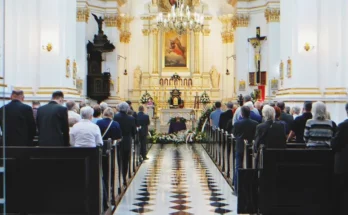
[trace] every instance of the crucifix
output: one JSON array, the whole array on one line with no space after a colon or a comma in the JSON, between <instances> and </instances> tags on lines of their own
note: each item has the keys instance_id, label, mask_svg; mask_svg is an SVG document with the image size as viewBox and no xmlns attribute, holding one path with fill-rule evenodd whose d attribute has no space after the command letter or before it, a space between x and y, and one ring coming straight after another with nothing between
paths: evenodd
<instances>
[{"instance_id":1,"label":"crucifix","mask_svg":"<svg viewBox=\"0 0 348 215\"><path fill-rule=\"evenodd\" d=\"M261 59L261 50L262 42L268 39L267 38L266 36L260 36L260 27L256 27L256 37L247 39L249 40L247 41L250 42L254 49L254 59L256 71L256 82L257 84L261 84L261 73L260 69Z\"/></svg>"}]
</instances>

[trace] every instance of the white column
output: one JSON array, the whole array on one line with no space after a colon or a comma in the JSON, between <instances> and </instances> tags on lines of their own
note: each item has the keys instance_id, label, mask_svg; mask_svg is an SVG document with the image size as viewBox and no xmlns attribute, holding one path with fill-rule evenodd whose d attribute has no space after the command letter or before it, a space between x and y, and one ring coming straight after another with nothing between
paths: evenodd
<instances>
[{"instance_id":1,"label":"white column","mask_svg":"<svg viewBox=\"0 0 348 215\"><path fill-rule=\"evenodd\" d=\"M343 75L341 80L343 81L344 86L348 88L348 63L348 42L346 38L348 38L348 1L344 0L341 0L342 4L341 7L342 13L341 11L342 16L342 20L341 24L342 34L341 38L342 44L342 49L341 47L342 55L341 61L342 67L342 73Z\"/></svg>"},{"instance_id":2,"label":"white column","mask_svg":"<svg viewBox=\"0 0 348 215\"><path fill-rule=\"evenodd\" d=\"M40 35L41 45L47 45L50 41L53 46L52 52L41 51L40 56L40 90L40 94L46 95L43 91L48 93L58 89L62 89L66 92L70 89L75 89L72 76L72 68L73 62L76 58L76 1L66 0L53 0L49 1L43 0L39 0L39 13L41 30ZM70 59L70 77L66 77L66 60Z\"/></svg>"},{"instance_id":3,"label":"white column","mask_svg":"<svg viewBox=\"0 0 348 215\"><path fill-rule=\"evenodd\" d=\"M237 27L236 31L235 32L235 40L236 60L236 73L235 73L237 88L237 95L242 94L246 94L246 91L239 91L239 81L244 80L246 84L247 87L249 83L248 76L248 46L249 44L247 40L248 38L248 28L246 27Z\"/></svg>"},{"instance_id":4,"label":"white column","mask_svg":"<svg viewBox=\"0 0 348 215\"><path fill-rule=\"evenodd\" d=\"M87 25L88 19L87 21L85 16L83 19L77 21L76 24L76 51L77 49L76 56L76 61L78 70L77 77L82 79L83 81L83 89L82 96L86 96L87 94L87 70L88 72L87 64L88 66L87 59L87 53L86 44L88 43L87 32ZM84 8L80 10L87 10L87 8Z\"/></svg>"},{"instance_id":5,"label":"white column","mask_svg":"<svg viewBox=\"0 0 348 215\"><path fill-rule=\"evenodd\" d=\"M269 22L268 25L268 32L267 39L268 47L267 68L267 83L265 91L266 91L265 97L274 96L270 90L270 80L275 79L273 78L279 79L279 74L280 54L280 26L279 22Z\"/></svg>"},{"instance_id":6,"label":"white column","mask_svg":"<svg viewBox=\"0 0 348 215\"><path fill-rule=\"evenodd\" d=\"M109 71L111 75L111 80L113 81L114 85L114 89L111 89L110 94L112 97L117 96L116 90L118 89L116 88L117 82L117 78L119 74L118 72L118 68L117 53L115 49L113 52L110 52L105 54L106 58L105 67L105 71ZM111 26L109 27L105 27L105 29L104 31L111 43L116 44L118 36L118 32L116 26Z\"/></svg>"},{"instance_id":7,"label":"white column","mask_svg":"<svg viewBox=\"0 0 348 215\"><path fill-rule=\"evenodd\" d=\"M4 45L5 27L5 14L4 12L5 0L0 0L0 77L3 78L4 76Z\"/></svg>"}]
</instances>

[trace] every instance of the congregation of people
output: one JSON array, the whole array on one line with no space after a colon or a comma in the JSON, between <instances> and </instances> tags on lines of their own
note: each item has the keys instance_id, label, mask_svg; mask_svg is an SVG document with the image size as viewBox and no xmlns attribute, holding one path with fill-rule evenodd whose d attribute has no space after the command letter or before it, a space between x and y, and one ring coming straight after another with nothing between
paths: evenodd
<instances>
[{"instance_id":1,"label":"congregation of people","mask_svg":"<svg viewBox=\"0 0 348 215\"><path fill-rule=\"evenodd\" d=\"M263 103L259 101L252 102L251 96L247 95L243 97L243 104L235 105L231 102L226 104L227 111L222 111L222 106L221 102L215 102L214 109L210 116L210 124L214 130L219 129L232 134L236 141L234 158L235 171L233 177L233 183L235 195L238 195L238 169L243 168L244 150L245 143L252 144L253 151L257 161L261 147L270 148L286 148L287 144L296 143L302 143L308 148L331 148L335 155L334 172L339 192L342 196L338 197L344 206L343 202L348 202L348 146L348 119L342 119L343 122L338 125L331 119L325 103L320 101L315 102L307 101L303 103L302 112L300 107L296 106L290 108L282 101L267 103ZM344 111L348 114L348 104L346 104Z\"/></svg>"},{"instance_id":2,"label":"congregation of people","mask_svg":"<svg viewBox=\"0 0 348 215\"><path fill-rule=\"evenodd\" d=\"M149 115L144 114L144 107L140 105L138 115L133 109L130 101L120 103L114 108L110 107L104 102L97 104L92 107L83 102L78 105L73 101L65 101L63 92L59 91L54 92L50 101L46 105L42 105L37 101L32 102L32 107L24 103L24 93L20 90L14 90L11 95L11 101L0 109L0 120L6 122L1 124L6 146L45 146L60 147L64 146L77 147L95 147L103 145L103 142L110 139L115 143L116 140L120 147L124 186L126 186L126 179L130 157L132 143L136 138L136 134L139 134L140 152L142 160L146 160L146 150L148 127L150 123Z\"/></svg>"}]
</instances>

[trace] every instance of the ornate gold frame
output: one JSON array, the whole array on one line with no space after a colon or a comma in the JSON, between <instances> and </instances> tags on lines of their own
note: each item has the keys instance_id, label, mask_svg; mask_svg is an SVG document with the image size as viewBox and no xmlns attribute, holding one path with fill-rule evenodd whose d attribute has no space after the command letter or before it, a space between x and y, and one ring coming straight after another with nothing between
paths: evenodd
<instances>
[{"instance_id":1,"label":"ornate gold frame","mask_svg":"<svg viewBox=\"0 0 348 215\"><path fill-rule=\"evenodd\" d=\"M186 34L187 39L186 56L186 67L166 67L165 64L165 45L166 47L165 40L166 32L163 32L162 35L162 70L167 72L170 71L184 72L188 72L190 71L191 51L190 45L191 41L190 33L188 33ZM184 36L186 36L185 35L181 35Z\"/></svg>"},{"instance_id":2,"label":"ornate gold frame","mask_svg":"<svg viewBox=\"0 0 348 215\"><path fill-rule=\"evenodd\" d=\"M287 77L290 78L292 77L292 59L291 61L290 56L287 61Z\"/></svg>"}]
</instances>

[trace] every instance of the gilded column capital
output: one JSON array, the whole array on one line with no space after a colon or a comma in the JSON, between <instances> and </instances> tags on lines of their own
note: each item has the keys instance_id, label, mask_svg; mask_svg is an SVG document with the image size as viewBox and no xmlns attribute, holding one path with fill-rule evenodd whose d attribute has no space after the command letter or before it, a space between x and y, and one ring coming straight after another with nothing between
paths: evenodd
<instances>
[{"instance_id":1,"label":"gilded column capital","mask_svg":"<svg viewBox=\"0 0 348 215\"><path fill-rule=\"evenodd\" d=\"M233 15L231 14L227 14L218 17L223 26L222 27L221 35L222 39L222 41L224 44L227 43L233 43L234 41L234 33L233 33L235 28L234 23Z\"/></svg>"},{"instance_id":2,"label":"gilded column capital","mask_svg":"<svg viewBox=\"0 0 348 215\"><path fill-rule=\"evenodd\" d=\"M88 23L89 16L90 12L90 10L87 6L85 7L78 7L76 13L76 21L79 22L84 22Z\"/></svg>"},{"instance_id":3,"label":"gilded column capital","mask_svg":"<svg viewBox=\"0 0 348 215\"><path fill-rule=\"evenodd\" d=\"M233 43L234 41L234 32L232 31L225 31L227 32L223 32L221 33L222 41L224 44L229 43Z\"/></svg>"},{"instance_id":4,"label":"gilded column capital","mask_svg":"<svg viewBox=\"0 0 348 215\"><path fill-rule=\"evenodd\" d=\"M151 28L151 33L155 35L157 35L159 31L159 29L157 28L153 28L152 30Z\"/></svg>"},{"instance_id":5,"label":"gilded column capital","mask_svg":"<svg viewBox=\"0 0 348 215\"><path fill-rule=\"evenodd\" d=\"M208 28L204 28L203 31L203 35L206 36L210 36L211 31L212 30Z\"/></svg>"},{"instance_id":6,"label":"gilded column capital","mask_svg":"<svg viewBox=\"0 0 348 215\"><path fill-rule=\"evenodd\" d=\"M116 27L120 26L118 24L118 16L115 14L106 14L105 16L104 14L104 19L106 27Z\"/></svg>"},{"instance_id":7,"label":"gilded column capital","mask_svg":"<svg viewBox=\"0 0 348 215\"><path fill-rule=\"evenodd\" d=\"M144 36L149 36L150 32L150 30L148 29L142 29L142 32Z\"/></svg>"},{"instance_id":8,"label":"gilded column capital","mask_svg":"<svg viewBox=\"0 0 348 215\"><path fill-rule=\"evenodd\" d=\"M267 8L265 11L265 17L267 21L267 23L272 22L280 22L280 8Z\"/></svg>"},{"instance_id":9,"label":"gilded column capital","mask_svg":"<svg viewBox=\"0 0 348 215\"><path fill-rule=\"evenodd\" d=\"M120 15L118 15L117 18L116 25L120 31L120 42L123 43L129 43L130 41L131 35L131 31L130 33L129 27L130 23L134 20L134 17L128 15L122 14Z\"/></svg>"},{"instance_id":10,"label":"gilded column capital","mask_svg":"<svg viewBox=\"0 0 348 215\"><path fill-rule=\"evenodd\" d=\"M239 13L241 14L236 14L233 19L233 24L234 28L241 27L248 27L250 18L249 14L245 14Z\"/></svg>"}]
</instances>

